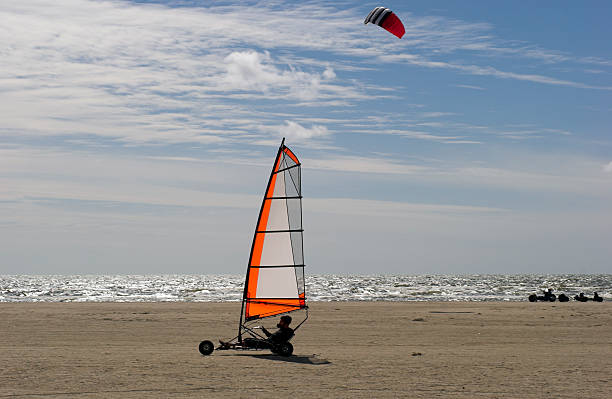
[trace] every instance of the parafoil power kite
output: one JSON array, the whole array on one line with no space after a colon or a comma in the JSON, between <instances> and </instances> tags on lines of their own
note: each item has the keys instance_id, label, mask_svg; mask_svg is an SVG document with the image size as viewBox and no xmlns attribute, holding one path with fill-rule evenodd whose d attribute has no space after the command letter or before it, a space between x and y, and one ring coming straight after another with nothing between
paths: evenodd
<instances>
[{"instance_id":1,"label":"parafoil power kite","mask_svg":"<svg viewBox=\"0 0 612 399\"><path fill-rule=\"evenodd\" d=\"M377 7L372 10L364 20L364 24L372 23L379 26L388 31L399 38L401 38L405 33L405 29L401 21L390 9L383 7Z\"/></svg>"}]
</instances>

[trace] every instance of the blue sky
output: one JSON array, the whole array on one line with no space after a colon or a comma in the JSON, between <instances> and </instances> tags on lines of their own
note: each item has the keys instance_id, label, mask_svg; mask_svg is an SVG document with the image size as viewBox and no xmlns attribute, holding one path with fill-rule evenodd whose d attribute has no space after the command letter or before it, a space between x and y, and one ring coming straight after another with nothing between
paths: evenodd
<instances>
[{"instance_id":1,"label":"blue sky","mask_svg":"<svg viewBox=\"0 0 612 399\"><path fill-rule=\"evenodd\" d=\"M537 5L482 1L295 2L103 1L63 0L52 3L34 0L0 5L0 67L0 273L243 273L247 261L254 225L276 148L282 136L303 162L305 257L310 273L610 273L612 252L612 56L609 2L539 1ZM400 40L376 26L363 24L363 18L378 4L391 8L403 20L407 34Z\"/></svg>"}]
</instances>

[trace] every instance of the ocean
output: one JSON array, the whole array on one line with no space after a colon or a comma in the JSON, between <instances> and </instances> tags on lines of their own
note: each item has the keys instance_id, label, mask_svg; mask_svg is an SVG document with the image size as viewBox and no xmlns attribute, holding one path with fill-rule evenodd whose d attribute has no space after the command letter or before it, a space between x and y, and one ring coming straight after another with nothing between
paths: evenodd
<instances>
[{"instance_id":1,"label":"ocean","mask_svg":"<svg viewBox=\"0 0 612 399\"><path fill-rule=\"evenodd\" d=\"M531 275L311 275L306 278L306 294L309 301L526 301L529 295L550 288L557 294L564 293L571 297L582 292L591 297L595 291L606 300L612 300L612 274L580 275ZM241 300L244 282L244 275L27 275L0 275L0 302L166 302L170 301L187 302L232 302Z\"/></svg>"}]
</instances>

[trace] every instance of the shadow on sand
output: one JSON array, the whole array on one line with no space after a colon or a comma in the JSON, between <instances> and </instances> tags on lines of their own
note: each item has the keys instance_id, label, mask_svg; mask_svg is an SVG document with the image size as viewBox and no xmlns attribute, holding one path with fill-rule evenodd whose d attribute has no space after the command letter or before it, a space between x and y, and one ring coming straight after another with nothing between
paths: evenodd
<instances>
[{"instance_id":1,"label":"shadow on sand","mask_svg":"<svg viewBox=\"0 0 612 399\"><path fill-rule=\"evenodd\" d=\"M306 356L294 355L287 357L280 356L273 354L249 354L249 356L261 359L278 361L295 363L304 364L317 365L332 364L328 359L320 358L315 355Z\"/></svg>"}]
</instances>

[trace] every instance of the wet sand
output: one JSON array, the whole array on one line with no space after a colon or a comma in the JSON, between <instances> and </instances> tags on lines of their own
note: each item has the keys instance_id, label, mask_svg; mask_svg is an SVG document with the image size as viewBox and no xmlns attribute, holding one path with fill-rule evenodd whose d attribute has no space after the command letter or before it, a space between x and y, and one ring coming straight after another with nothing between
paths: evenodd
<instances>
[{"instance_id":1,"label":"wet sand","mask_svg":"<svg viewBox=\"0 0 612 399\"><path fill-rule=\"evenodd\" d=\"M335 302L311 304L311 316L294 338L295 356L284 358L272 355L267 351L250 352L218 351L207 357L198 354L197 345L203 339L231 338L235 334L240 307L238 303L80 303L0 304L0 398L201 398L227 397L392 398L609 398L612 394L612 303L438 303Z\"/></svg>"}]
</instances>

